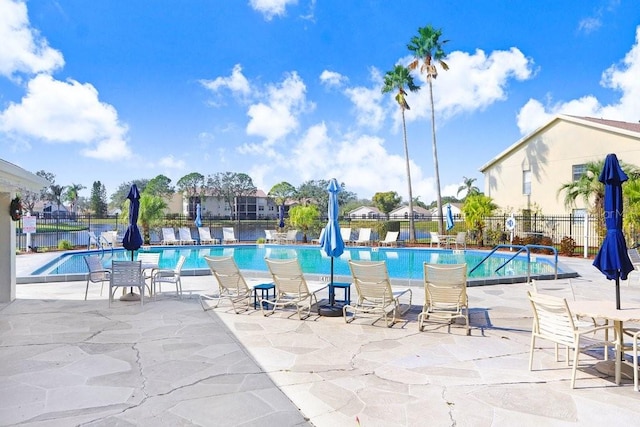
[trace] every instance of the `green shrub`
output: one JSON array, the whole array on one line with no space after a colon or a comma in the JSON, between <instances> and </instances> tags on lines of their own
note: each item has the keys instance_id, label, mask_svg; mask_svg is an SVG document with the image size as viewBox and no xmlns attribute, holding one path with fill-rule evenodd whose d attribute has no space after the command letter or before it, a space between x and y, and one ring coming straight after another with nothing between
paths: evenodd
<instances>
[{"instance_id":1,"label":"green shrub","mask_svg":"<svg viewBox=\"0 0 640 427\"><path fill-rule=\"evenodd\" d=\"M67 240L60 240L58 243L58 249L61 250L66 250L73 249L73 246L71 242Z\"/></svg>"},{"instance_id":2,"label":"green shrub","mask_svg":"<svg viewBox=\"0 0 640 427\"><path fill-rule=\"evenodd\" d=\"M257 245L258 244L262 244L266 243L266 238L262 237L261 237L256 240Z\"/></svg>"}]
</instances>

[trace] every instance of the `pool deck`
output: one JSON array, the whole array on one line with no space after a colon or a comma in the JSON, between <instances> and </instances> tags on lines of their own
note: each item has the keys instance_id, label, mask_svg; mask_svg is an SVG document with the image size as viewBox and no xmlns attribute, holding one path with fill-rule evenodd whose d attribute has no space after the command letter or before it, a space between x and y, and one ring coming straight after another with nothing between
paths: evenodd
<instances>
[{"instance_id":1,"label":"pool deck","mask_svg":"<svg viewBox=\"0 0 640 427\"><path fill-rule=\"evenodd\" d=\"M621 387L593 368L595 360L583 354L574 391L570 389L570 369L563 363L555 363L552 344L540 341L532 373L528 369L531 322L531 310L525 295L530 285L523 283L469 287L472 333L466 336L462 327L433 325L419 333L416 318L425 295L420 287L414 287L412 310L391 328L364 316L347 325L342 318L314 317L301 321L289 311L266 318L257 310L235 315L226 303L216 310L203 311L196 295L214 292L212 276L188 276L183 278L184 297L181 301L170 288L141 307L139 302L116 302L108 309L106 290L101 297L99 285L90 284L88 301L83 301L85 281L26 284L17 285L17 300L0 308L0 425L66 426L71 425L200 425L358 426L421 425L447 426L567 426L636 425L640 416L640 396L626 377ZM581 275L573 281L577 299L614 299L614 287L585 259L564 257L561 262ZM640 306L640 273L634 271L621 287L623 305ZM17 274L29 270L28 263L44 263L40 253L17 258Z\"/></svg>"}]
</instances>

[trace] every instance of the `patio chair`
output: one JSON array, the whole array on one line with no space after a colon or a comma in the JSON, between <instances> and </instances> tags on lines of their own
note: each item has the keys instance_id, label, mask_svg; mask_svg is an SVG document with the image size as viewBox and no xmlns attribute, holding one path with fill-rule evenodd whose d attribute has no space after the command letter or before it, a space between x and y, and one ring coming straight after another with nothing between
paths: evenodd
<instances>
[{"instance_id":1,"label":"patio chair","mask_svg":"<svg viewBox=\"0 0 640 427\"><path fill-rule=\"evenodd\" d=\"M296 243L297 239L298 230L296 229L292 229L294 230L288 230L285 239L285 243L289 243L294 244Z\"/></svg>"},{"instance_id":2,"label":"patio chair","mask_svg":"<svg viewBox=\"0 0 640 427\"><path fill-rule=\"evenodd\" d=\"M458 249L461 247L466 250L466 232L458 232L455 239L454 244L455 244L455 248Z\"/></svg>"},{"instance_id":3,"label":"patio chair","mask_svg":"<svg viewBox=\"0 0 640 427\"><path fill-rule=\"evenodd\" d=\"M210 227L198 227L198 229L200 244L217 244L219 243L219 239L211 237Z\"/></svg>"},{"instance_id":4,"label":"patio chair","mask_svg":"<svg viewBox=\"0 0 640 427\"><path fill-rule=\"evenodd\" d=\"M152 279L155 272L159 267L160 255L162 255L158 252L139 252L136 257L136 260L141 262L141 267L145 284L147 279L149 279L149 283L147 287L151 296L153 293Z\"/></svg>"},{"instance_id":5,"label":"patio chair","mask_svg":"<svg viewBox=\"0 0 640 427\"><path fill-rule=\"evenodd\" d=\"M102 263L99 257L95 255L87 255L83 257L89 271L87 278L85 294L84 300L87 300L89 283L101 283L100 296L102 296L103 287L105 281L109 282L110 276L110 271L103 267Z\"/></svg>"},{"instance_id":6,"label":"patio chair","mask_svg":"<svg viewBox=\"0 0 640 427\"><path fill-rule=\"evenodd\" d=\"M637 248L629 248L627 251L630 259L635 270L640 270L640 253L639 253ZM630 284L630 280L628 280L626 284ZM639 284L640 282L640 275L639 277Z\"/></svg>"},{"instance_id":7,"label":"patio chair","mask_svg":"<svg viewBox=\"0 0 640 427\"><path fill-rule=\"evenodd\" d=\"M455 318L462 318L465 322L466 334L470 335L467 292L467 264L436 264L424 263L424 283L425 299L422 311L418 317L418 326L420 331L424 331L424 322L433 319L447 321L449 330Z\"/></svg>"},{"instance_id":8,"label":"patio chair","mask_svg":"<svg viewBox=\"0 0 640 427\"><path fill-rule=\"evenodd\" d=\"M118 238L117 235L117 231L107 231L101 233L100 238L101 245L104 247L109 247L113 249L117 246L117 242Z\"/></svg>"},{"instance_id":9,"label":"patio chair","mask_svg":"<svg viewBox=\"0 0 640 427\"><path fill-rule=\"evenodd\" d=\"M216 279L218 283L218 295L209 295L203 294L199 297L202 307L206 311L217 307L222 299L228 299L231 303L236 314L240 313L238 307L242 307L244 312L250 309L251 298L254 292L253 288L249 286L238 268L233 256L227 256L217 257L205 256L204 258L213 275ZM216 301L213 306L208 305L205 301Z\"/></svg>"},{"instance_id":10,"label":"patio chair","mask_svg":"<svg viewBox=\"0 0 640 427\"><path fill-rule=\"evenodd\" d=\"M388 231L386 234L385 239L379 241L379 246L390 246L388 247L398 246L398 242L399 232L395 231Z\"/></svg>"},{"instance_id":11,"label":"patio chair","mask_svg":"<svg viewBox=\"0 0 640 427\"><path fill-rule=\"evenodd\" d=\"M276 241L276 235L275 237L276 230L264 230L265 234L265 242L268 243L275 243Z\"/></svg>"},{"instance_id":12,"label":"patio chair","mask_svg":"<svg viewBox=\"0 0 640 427\"><path fill-rule=\"evenodd\" d=\"M180 241L176 238L175 234L175 230L171 227L163 227L162 230L162 242L160 242L164 245L167 245L180 244Z\"/></svg>"},{"instance_id":13,"label":"patio chair","mask_svg":"<svg viewBox=\"0 0 640 427\"><path fill-rule=\"evenodd\" d=\"M387 328L394 325L398 316L404 314L411 308L412 292L410 288L396 289L392 288L385 261L354 261L348 261L358 296L356 300L350 304L343 306L343 316L346 323L352 322L356 317L356 313L370 313L381 314L378 319L384 317ZM409 301L406 309L401 311L400 297L408 295ZM352 312L351 319L347 318L350 310ZM393 314L389 323L389 317L392 312Z\"/></svg>"},{"instance_id":14,"label":"patio chair","mask_svg":"<svg viewBox=\"0 0 640 427\"><path fill-rule=\"evenodd\" d=\"M194 244L196 243L195 239L192 238L190 229L187 227L179 227L178 232L178 239L180 242L180 244Z\"/></svg>"},{"instance_id":15,"label":"patio chair","mask_svg":"<svg viewBox=\"0 0 640 427\"><path fill-rule=\"evenodd\" d=\"M272 259L266 258L265 260L274 282L276 294L275 300L260 299L260 304L264 317L273 314L278 307L284 308L288 306L295 306L299 319L301 320L305 319L311 315L311 308L313 304L318 302L316 293L328 287L327 283L309 285L305 279L299 263L298 259ZM269 312L265 312L265 306L274 306ZM306 308L306 314L303 318L301 307Z\"/></svg>"},{"instance_id":16,"label":"patio chair","mask_svg":"<svg viewBox=\"0 0 640 427\"><path fill-rule=\"evenodd\" d=\"M623 330L624 334L632 339L632 344L626 344L628 343L623 344L623 351L632 351L633 364L634 378L633 376L634 384L634 391L639 391L639 384L638 371L639 367L638 358L638 353L640 337L640 327L635 327L633 328L624 328Z\"/></svg>"},{"instance_id":17,"label":"patio chair","mask_svg":"<svg viewBox=\"0 0 640 427\"><path fill-rule=\"evenodd\" d=\"M238 242L238 240L235 236L234 230L233 227L223 227L223 241L222 239L223 244L236 243Z\"/></svg>"},{"instance_id":18,"label":"patio chair","mask_svg":"<svg viewBox=\"0 0 640 427\"><path fill-rule=\"evenodd\" d=\"M359 231L359 235L357 239L350 242L353 245L369 245L371 242L371 228L361 228Z\"/></svg>"},{"instance_id":19,"label":"patio chair","mask_svg":"<svg viewBox=\"0 0 640 427\"><path fill-rule=\"evenodd\" d=\"M111 307L111 303L114 297L115 292L118 287L125 287L123 288L135 287L139 288L141 305L142 307L144 300L144 290L146 286L142 272L141 261L112 261L112 267L109 284L109 307Z\"/></svg>"},{"instance_id":20,"label":"patio chair","mask_svg":"<svg viewBox=\"0 0 640 427\"><path fill-rule=\"evenodd\" d=\"M576 372L579 361L579 354L595 347L604 347L604 359L608 360L607 347L615 347L615 340L608 340L610 330L611 336L615 337L614 326L610 325L601 326L584 329L579 328L575 325L574 318L567 303L566 299L527 291L528 297L534 314L532 330L529 363L529 370L533 371L533 361L536 339L540 338L566 347L565 358L567 366L569 366L569 349L574 351L572 367L571 388L575 388L575 382ZM596 333L600 331L606 331L604 338L597 338ZM555 351L555 360L559 362L557 345Z\"/></svg>"},{"instance_id":21,"label":"patio chair","mask_svg":"<svg viewBox=\"0 0 640 427\"><path fill-rule=\"evenodd\" d=\"M435 243L439 249L441 246L442 241L441 241L440 237L437 232L430 232L430 247L434 247L433 246Z\"/></svg>"},{"instance_id":22,"label":"patio chair","mask_svg":"<svg viewBox=\"0 0 640 427\"><path fill-rule=\"evenodd\" d=\"M179 298L182 299L181 272L183 266L186 260L185 256L181 255L174 269L156 269L154 272L151 280L152 284L151 289L155 299L157 292L162 292L161 287L162 283L169 283L176 286L176 293Z\"/></svg>"}]
</instances>

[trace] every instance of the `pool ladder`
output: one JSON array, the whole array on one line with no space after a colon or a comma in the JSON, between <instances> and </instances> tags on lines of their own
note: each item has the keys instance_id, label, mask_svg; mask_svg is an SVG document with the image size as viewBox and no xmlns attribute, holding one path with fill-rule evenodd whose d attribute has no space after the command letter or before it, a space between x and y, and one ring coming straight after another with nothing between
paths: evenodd
<instances>
[{"instance_id":1,"label":"pool ladder","mask_svg":"<svg viewBox=\"0 0 640 427\"><path fill-rule=\"evenodd\" d=\"M527 265L527 282L530 282L531 270L531 254L530 249L535 248L551 250L554 254L555 279L557 279L558 273L558 256L557 249L552 246L531 244L525 245L521 245L501 244L494 247L487 256L486 256L474 267L470 270L469 275L472 273L499 249L503 248L518 249L517 252L497 268L494 272L497 273L504 267L521 253L526 251Z\"/></svg>"}]
</instances>

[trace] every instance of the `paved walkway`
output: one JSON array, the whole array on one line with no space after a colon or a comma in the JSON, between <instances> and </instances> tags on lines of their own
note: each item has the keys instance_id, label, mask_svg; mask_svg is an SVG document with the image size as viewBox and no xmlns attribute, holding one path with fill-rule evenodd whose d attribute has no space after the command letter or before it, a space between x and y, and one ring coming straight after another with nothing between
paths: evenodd
<instances>
[{"instance_id":1,"label":"paved walkway","mask_svg":"<svg viewBox=\"0 0 640 427\"><path fill-rule=\"evenodd\" d=\"M414 288L413 309L391 329L366 317L347 325L341 318L316 317L301 321L289 312L264 318L258 310L236 315L226 305L204 313L196 295L214 291L212 276L184 277L185 297L180 301L168 287L155 301L114 303L109 310L105 292L100 296L100 285L90 285L89 300L83 302L85 282L62 282L18 285L16 302L0 305L0 425L154 425L270 425L361 426L418 425L451 426L567 426L636 425L640 416L640 397L627 378L620 387L593 368L595 360L583 355L575 390L569 388L570 369L554 360L552 345L540 342L544 349L536 351L535 372L528 371L531 313L526 297L527 284L495 285L469 288L472 328L471 336L466 336L462 327L430 326L427 331L418 332L416 317L424 297L421 288ZM614 287L586 259L562 259L563 263L581 274L574 282L577 299L614 299ZM638 273L621 286L623 304L640 306L640 288Z\"/></svg>"}]
</instances>

